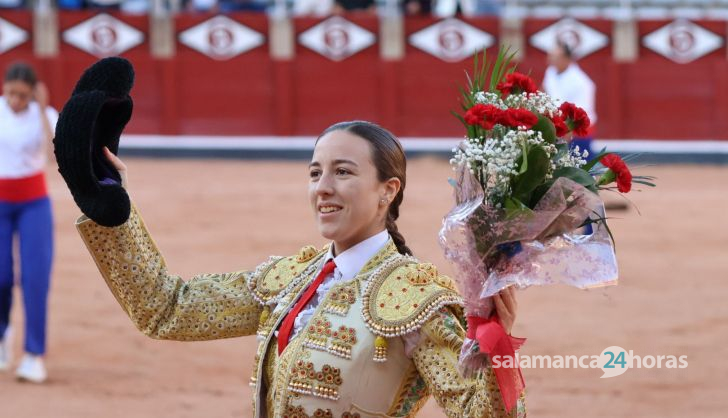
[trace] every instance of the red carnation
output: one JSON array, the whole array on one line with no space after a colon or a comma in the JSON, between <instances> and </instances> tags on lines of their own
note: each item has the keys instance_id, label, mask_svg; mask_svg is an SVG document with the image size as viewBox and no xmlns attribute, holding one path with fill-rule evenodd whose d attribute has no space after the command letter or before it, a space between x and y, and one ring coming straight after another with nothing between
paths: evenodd
<instances>
[{"instance_id":1,"label":"red carnation","mask_svg":"<svg viewBox=\"0 0 728 418\"><path fill-rule=\"evenodd\" d=\"M538 121L538 117L530 111L522 108L516 109L509 109L503 112L499 121L503 125L513 127L517 127L522 126L528 128L532 128Z\"/></svg>"},{"instance_id":2,"label":"red carnation","mask_svg":"<svg viewBox=\"0 0 728 418\"><path fill-rule=\"evenodd\" d=\"M554 125L556 132L557 137L562 137L568 134L569 130L568 126L567 126L562 117L561 117L557 115L552 116L554 117L550 117L550 119Z\"/></svg>"},{"instance_id":3,"label":"red carnation","mask_svg":"<svg viewBox=\"0 0 728 418\"><path fill-rule=\"evenodd\" d=\"M581 137L589 136L590 120L586 112L582 108L575 106L573 103L565 102L559 108L568 127L573 131L576 136Z\"/></svg>"},{"instance_id":4,"label":"red carnation","mask_svg":"<svg viewBox=\"0 0 728 418\"><path fill-rule=\"evenodd\" d=\"M535 82L529 77L520 73L514 72L507 75L505 81L500 83L495 87L505 96L512 94L519 94L523 92L530 93L528 94L537 92L537 87Z\"/></svg>"},{"instance_id":5,"label":"red carnation","mask_svg":"<svg viewBox=\"0 0 728 418\"><path fill-rule=\"evenodd\" d=\"M632 180L632 175L624 161L616 154L608 154L600 159L601 164L611 170L616 179L618 190L623 193L627 193L631 190ZM611 177L608 172L603 176L607 176L609 180Z\"/></svg>"},{"instance_id":6,"label":"red carnation","mask_svg":"<svg viewBox=\"0 0 728 418\"><path fill-rule=\"evenodd\" d=\"M464 116L465 122L470 125L478 125L487 130L491 130L496 123L499 123L503 111L499 108L493 105L476 104L468 110Z\"/></svg>"}]
</instances>

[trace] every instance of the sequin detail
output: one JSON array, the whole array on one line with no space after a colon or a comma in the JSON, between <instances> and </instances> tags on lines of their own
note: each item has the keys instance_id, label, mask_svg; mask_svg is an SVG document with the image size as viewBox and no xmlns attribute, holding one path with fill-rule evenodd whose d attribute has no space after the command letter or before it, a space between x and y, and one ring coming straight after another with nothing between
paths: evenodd
<instances>
[{"instance_id":1,"label":"sequin detail","mask_svg":"<svg viewBox=\"0 0 728 418\"><path fill-rule=\"evenodd\" d=\"M437 272L436 268L433 264L427 263L421 263L423 264L418 264L415 268L407 272L405 277L409 283L415 286L423 286L428 284L432 282L437 276Z\"/></svg>"},{"instance_id":2,"label":"sequin detail","mask_svg":"<svg viewBox=\"0 0 728 418\"><path fill-rule=\"evenodd\" d=\"M323 303L323 310L324 312L340 316L346 316L351 306L355 303L359 290L358 281L355 280L350 283L338 286L332 289Z\"/></svg>"},{"instance_id":3,"label":"sequin detail","mask_svg":"<svg viewBox=\"0 0 728 418\"><path fill-rule=\"evenodd\" d=\"M324 365L320 372L316 371L312 362L306 362L300 359L291 369L290 382L288 386L289 391L300 394L314 396L334 400L339 400L339 388L343 382L341 376L340 369L329 365Z\"/></svg>"},{"instance_id":4,"label":"sequin detail","mask_svg":"<svg viewBox=\"0 0 728 418\"><path fill-rule=\"evenodd\" d=\"M387 337L401 336L419 329L437 310L446 305L462 305L462 298L450 288L442 285L450 281L444 277L438 277L427 284L414 286L407 278L409 274L413 274L419 277L422 271L431 273L431 269L427 267L418 270L422 264L412 257L399 256L385 261L379 271L372 274L373 279L369 282L362 295L362 314L366 325L373 333Z\"/></svg>"},{"instance_id":5,"label":"sequin detail","mask_svg":"<svg viewBox=\"0 0 728 418\"><path fill-rule=\"evenodd\" d=\"M350 360L353 347L357 341L355 329L342 325L336 330L332 330L331 322L322 318L318 318L309 323L303 344L306 347L313 349L330 353Z\"/></svg>"}]
</instances>

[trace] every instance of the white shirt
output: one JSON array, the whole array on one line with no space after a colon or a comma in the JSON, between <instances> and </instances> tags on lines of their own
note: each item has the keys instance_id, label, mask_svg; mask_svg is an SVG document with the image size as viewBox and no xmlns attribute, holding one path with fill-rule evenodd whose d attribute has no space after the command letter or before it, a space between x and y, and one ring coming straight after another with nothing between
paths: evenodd
<instances>
[{"instance_id":1,"label":"white shirt","mask_svg":"<svg viewBox=\"0 0 728 418\"><path fill-rule=\"evenodd\" d=\"M477 0L436 0L432 7L432 11L433 15L439 18L452 17L456 15L458 5L460 5L463 14L467 16L471 16L475 14Z\"/></svg>"},{"instance_id":2,"label":"white shirt","mask_svg":"<svg viewBox=\"0 0 728 418\"><path fill-rule=\"evenodd\" d=\"M294 0L292 7L292 12L294 16L315 16L320 17L328 15L332 12L334 4L334 0Z\"/></svg>"},{"instance_id":3,"label":"white shirt","mask_svg":"<svg viewBox=\"0 0 728 418\"><path fill-rule=\"evenodd\" d=\"M31 102L26 110L19 113L13 112L4 97L0 96L0 178L10 179L28 177L34 175L43 170L46 162L46 140L41 120L40 108L37 102ZM53 130L58 119L58 112L51 107L47 107L45 111Z\"/></svg>"},{"instance_id":4,"label":"white shirt","mask_svg":"<svg viewBox=\"0 0 728 418\"><path fill-rule=\"evenodd\" d=\"M570 102L585 110L590 119L591 124L595 124L597 120L597 116L595 108L595 96L596 88L594 83L580 67L575 63L571 63L564 72L558 73L557 69L553 66L549 66L545 73L543 84L545 92L560 102Z\"/></svg>"},{"instance_id":5,"label":"white shirt","mask_svg":"<svg viewBox=\"0 0 728 418\"><path fill-rule=\"evenodd\" d=\"M331 245L316 274L318 273L326 262L333 259L336 265L333 273L327 276L318 288L316 292L304 309L303 308L294 321L294 327L292 331L291 340L306 326L315 312L318 306L332 287L338 283L353 279L371 258L375 256L387 243L389 239L388 230L384 230L369 238L368 238L334 257L333 254L333 245Z\"/></svg>"}]
</instances>

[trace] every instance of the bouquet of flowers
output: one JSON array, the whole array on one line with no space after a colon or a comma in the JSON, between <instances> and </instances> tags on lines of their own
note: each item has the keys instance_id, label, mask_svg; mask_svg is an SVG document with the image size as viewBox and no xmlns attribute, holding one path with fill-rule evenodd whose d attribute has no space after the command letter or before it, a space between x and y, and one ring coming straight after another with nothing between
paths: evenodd
<instances>
[{"instance_id":1,"label":"bouquet of flowers","mask_svg":"<svg viewBox=\"0 0 728 418\"><path fill-rule=\"evenodd\" d=\"M484 52L480 65L475 55L475 70L465 90L461 88L463 115L453 112L467 129L467 136L454 151L451 163L457 175L450 181L455 189L456 206L444 217L440 238L445 255L457 268L455 279L464 299L468 325L468 335L460 356L460 370L465 375L474 375L489 364L489 357L497 355L515 357L515 351L525 340L506 335L495 314L491 296L510 286L524 287L557 283L586 288L616 284L618 276L613 240L607 225L603 203L597 191L605 189L628 193L634 182L653 186L651 176L633 176L622 158L604 150L588 162L588 152L568 146L571 135L585 136L591 123L585 111L571 103L560 103L539 90L528 76L514 71L511 62L513 55L502 49L493 63L488 63ZM513 367L494 368L506 406L510 411L525 385L516 361Z\"/></svg>"}]
</instances>

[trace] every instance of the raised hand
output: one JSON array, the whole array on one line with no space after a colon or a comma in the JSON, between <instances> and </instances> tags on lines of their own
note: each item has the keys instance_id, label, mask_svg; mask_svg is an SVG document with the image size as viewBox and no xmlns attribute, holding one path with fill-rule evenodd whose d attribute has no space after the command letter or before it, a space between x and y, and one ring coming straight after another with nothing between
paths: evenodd
<instances>
[{"instance_id":1,"label":"raised hand","mask_svg":"<svg viewBox=\"0 0 728 418\"><path fill-rule=\"evenodd\" d=\"M127 166L123 163L121 159L110 151L107 147L103 147L104 154L108 160L119 173L121 177L121 186L125 189L127 189L128 183L127 170Z\"/></svg>"},{"instance_id":2,"label":"raised hand","mask_svg":"<svg viewBox=\"0 0 728 418\"><path fill-rule=\"evenodd\" d=\"M114 154L118 151L120 136L132 116L133 103L129 94L133 85L134 71L130 62L117 56L100 60L85 71L77 83L71 96L62 109L56 128L54 143L59 170L78 206L85 215L98 224L109 227L119 226L128 220L132 204L126 191L126 167Z\"/></svg>"}]
</instances>

